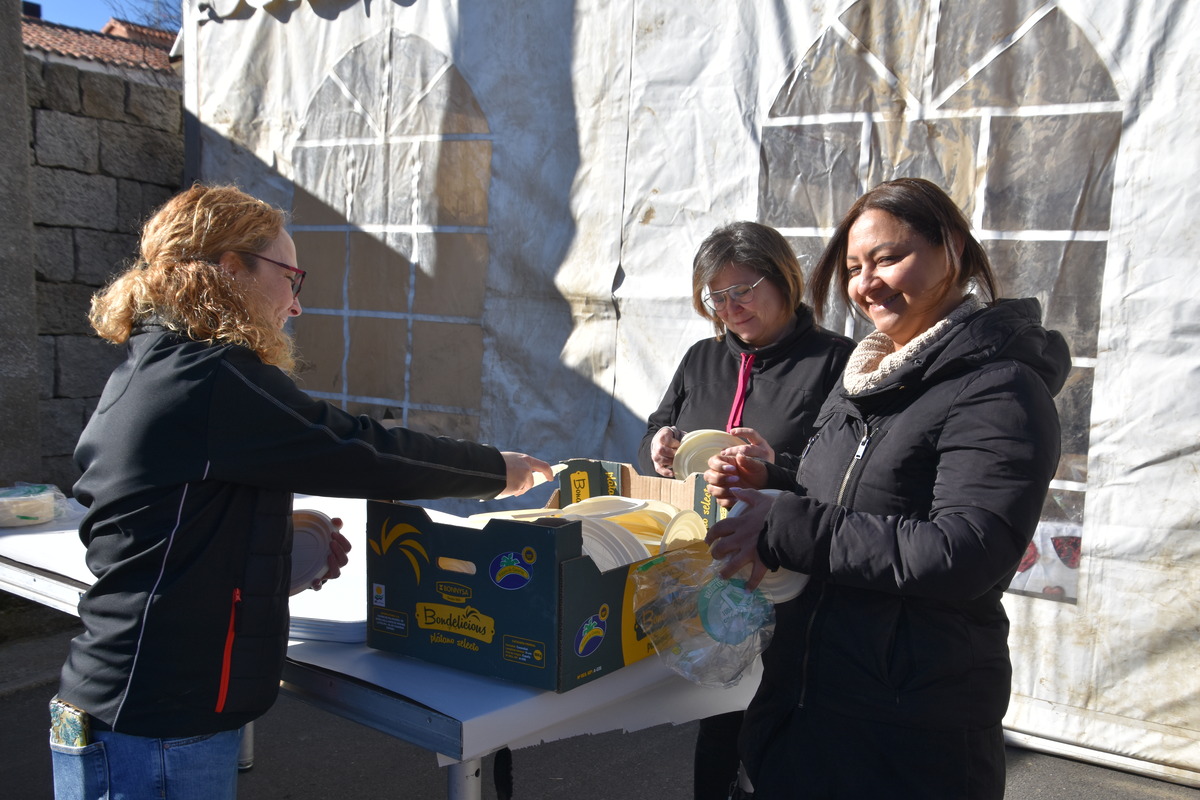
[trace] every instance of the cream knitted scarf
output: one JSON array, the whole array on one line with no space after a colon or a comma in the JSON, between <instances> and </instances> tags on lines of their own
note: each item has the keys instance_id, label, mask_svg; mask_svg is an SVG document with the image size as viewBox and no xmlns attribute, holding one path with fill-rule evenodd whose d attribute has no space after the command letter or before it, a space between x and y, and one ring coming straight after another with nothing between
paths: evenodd
<instances>
[{"instance_id":1,"label":"cream knitted scarf","mask_svg":"<svg viewBox=\"0 0 1200 800\"><path fill-rule=\"evenodd\" d=\"M856 395L880 385L886 377L911 360L943 336L953 327L985 306L974 294L968 294L960 305L944 318L897 350L893 352L893 343L885 334L875 331L865 337L857 346L848 360L843 376L843 384L848 394Z\"/></svg>"}]
</instances>

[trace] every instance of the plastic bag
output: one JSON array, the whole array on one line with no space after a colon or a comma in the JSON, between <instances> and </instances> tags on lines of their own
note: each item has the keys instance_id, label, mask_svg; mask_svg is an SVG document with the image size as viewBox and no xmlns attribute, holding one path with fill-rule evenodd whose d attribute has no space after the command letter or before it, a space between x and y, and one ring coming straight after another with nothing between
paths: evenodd
<instances>
[{"instance_id":1,"label":"plastic bag","mask_svg":"<svg viewBox=\"0 0 1200 800\"><path fill-rule=\"evenodd\" d=\"M0 527L11 527L42 524L70 514L69 501L60 489L54 485L17 482L14 486L0 488Z\"/></svg>"},{"instance_id":2,"label":"plastic bag","mask_svg":"<svg viewBox=\"0 0 1200 800\"><path fill-rule=\"evenodd\" d=\"M774 633L774 607L762 590L746 591L742 578L722 579L719 574L722 564L713 560L705 543L699 542L665 553L642 564L633 571L635 615L639 625L648 636L660 658L674 671L689 680L702 686L724 688L738 684L744 671L766 647Z\"/></svg>"}]
</instances>

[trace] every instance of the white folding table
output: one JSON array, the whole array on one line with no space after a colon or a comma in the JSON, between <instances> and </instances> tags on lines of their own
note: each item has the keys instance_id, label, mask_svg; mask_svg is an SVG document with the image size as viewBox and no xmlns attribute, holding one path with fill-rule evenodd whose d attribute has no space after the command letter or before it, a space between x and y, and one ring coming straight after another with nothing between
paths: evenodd
<instances>
[{"instance_id":1,"label":"white folding table","mask_svg":"<svg viewBox=\"0 0 1200 800\"><path fill-rule=\"evenodd\" d=\"M367 648L356 628L365 636L367 594L364 558L353 553L341 577L317 592L305 592L292 598L291 609L294 629L302 622L306 630L327 624L335 641L293 639L289 644L280 690L322 709L432 751L447 770L447 789L449 800L478 800L481 796L480 759L504 747L516 749L578 735L620 730L632 731L668 722L678 724L746 707L760 678L758 665L731 689L704 689L674 674L653 656L564 693L543 691ZM67 518L43 525L0 529L0 588L67 613L76 613L77 602L92 580L76 530L78 518ZM319 510L344 520L344 529L355 548L365 548L365 501L297 495L294 508Z\"/></svg>"}]
</instances>

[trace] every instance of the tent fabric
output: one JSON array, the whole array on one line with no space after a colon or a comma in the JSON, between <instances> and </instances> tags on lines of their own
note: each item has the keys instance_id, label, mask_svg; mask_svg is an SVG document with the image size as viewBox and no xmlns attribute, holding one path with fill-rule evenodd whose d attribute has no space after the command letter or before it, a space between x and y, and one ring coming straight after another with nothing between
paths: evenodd
<instances>
[{"instance_id":1,"label":"tent fabric","mask_svg":"<svg viewBox=\"0 0 1200 800\"><path fill-rule=\"evenodd\" d=\"M808 266L853 198L880 181L913 174L941 183L968 214L1010 295L1035 296L1072 345L1073 371L1059 400L1064 452L1037 535L1007 596L1015 677L1007 728L1015 740L1200 786L1200 681L1194 668L1200 624L1199 288L1186 257L1196 251L1198 136L1188 111L1200 102L1200 77L1189 32L1200 23L1200 3L1122 0L861 0L803 3L646 0L494 0L488 3L322 0L189 2L185 5L185 96L193 131L190 154L200 179L233 182L286 208L308 280L294 331L306 361L305 388L346 408L436 433L474 438L555 461L578 456L633 462L643 429L685 348L712 331L691 309L690 266L695 247L715 226L739 218L778 226ZM832 307L825 324L861 337L864 324Z\"/></svg>"}]
</instances>

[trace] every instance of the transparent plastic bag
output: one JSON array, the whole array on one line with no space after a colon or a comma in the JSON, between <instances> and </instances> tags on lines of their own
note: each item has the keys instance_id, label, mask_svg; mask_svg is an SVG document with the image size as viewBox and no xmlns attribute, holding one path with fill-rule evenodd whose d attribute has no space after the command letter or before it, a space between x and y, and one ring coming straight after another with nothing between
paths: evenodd
<instances>
[{"instance_id":1,"label":"transparent plastic bag","mask_svg":"<svg viewBox=\"0 0 1200 800\"><path fill-rule=\"evenodd\" d=\"M766 647L774 633L774 606L761 590L745 591L743 578L723 579L719 574L722 564L713 560L705 543L699 542L664 553L634 569L634 610L639 625L650 639L660 658L674 671L689 680L702 686L724 688L737 684L745 670Z\"/></svg>"}]
</instances>

